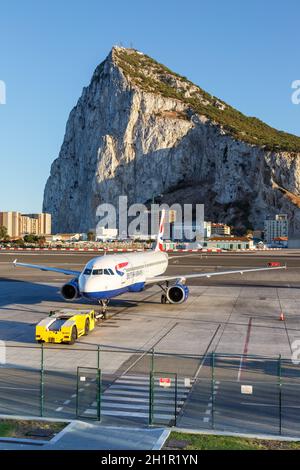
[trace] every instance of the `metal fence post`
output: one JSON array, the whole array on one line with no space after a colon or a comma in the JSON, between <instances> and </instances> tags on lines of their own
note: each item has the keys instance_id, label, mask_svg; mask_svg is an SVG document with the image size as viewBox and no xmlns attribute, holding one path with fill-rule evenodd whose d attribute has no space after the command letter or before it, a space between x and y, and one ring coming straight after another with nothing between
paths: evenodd
<instances>
[{"instance_id":1,"label":"metal fence post","mask_svg":"<svg viewBox=\"0 0 300 470\"><path fill-rule=\"evenodd\" d=\"M97 345L97 368L99 371L100 367L100 345Z\"/></svg>"},{"instance_id":2,"label":"metal fence post","mask_svg":"<svg viewBox=\"0 0 300 470\"><path fill-rule=\"evenodd\" d=\"M41 357L40 376L40 416L43 417L44 415L44 345L45 344L41 343Z\"/></svg>"},{"instance_id":3,"label":"metal fence post","mask_svg":"<svg viewBox=\"0 0 300 470\"><path fill-rule=\"evenodd\" d=\"M281 355L280 353L278 360L278 382L279 400L279 433L281 436L282 432L282 391L281 368L282 367L281 360Z\"/></svg>"},{"instance_id":4,"label":"metal fence post","mask_svg":"<svg viewBox=\"0 0 300 470\"><path fill-rule=\"evenodd\" d=\"M101 371L98 367L97 372L97 419L100 423L101 419L101 381Z\"/></svg>"},{"instance_id":5,"label":"metal fence post","mask_svg":"<svg viewBox=\"0 0 300 470\"><path fill-rule=\"evenodd\" d=\"M101 409L102 395L101 397L102 391L102 379L100 367L100 345L97 345L97 419L100 423L101 419Z\"/></svg>"},{"instance_id":6,"label":"metal fence post","mask_svg":"<svg viewBox=\"0 0 300 470\"><path fill-rule=\"evenodd\" d=\"M211 392L212 404L211 415L212 425L212 429L214 429L214 404L214 395L215 377L215 352L212 352L211 359Z\"/></svg>"},{"instance_id":7,"label":"metal fence post","mask_svg":"<svg viewBox=\"0 0 300 470\"><path fill-rule=\"evenodd\" d=\"M174 426L177 426L177 402L178 400L177 395L177 391L178 383L177 372L175 375L175 405L174 422Z\"/></svg>"},{"instance_id":8,"label":"metal fence post","mask_svg":"<svg viewBox=\"0 0 300 470\"><path fill-rule=\"evenodd\" d=\"M77 367L76 390L76 417L80 416L79 415L78 410L79 412L79 367Z\"/></svg>"},{"instance_id":9,"label":"metal fence post","mask_svg":"<svg viewBox=\"0 0 300 470\"><path fill-rule=\"evenodd\" d=\"M151 351L151 371L153 374L154 370L154 353L155 355L154 350L153 348Z\"/></svg>"}]
</instances>

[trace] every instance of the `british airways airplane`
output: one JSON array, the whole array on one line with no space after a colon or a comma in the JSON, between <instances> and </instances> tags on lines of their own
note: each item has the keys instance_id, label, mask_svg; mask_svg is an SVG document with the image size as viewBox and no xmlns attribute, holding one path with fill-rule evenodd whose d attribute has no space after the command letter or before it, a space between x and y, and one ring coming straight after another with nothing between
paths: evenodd
<instances>
[{"instance_id":1,"label":"british airways airplane","mask_svg":"<svg viewBox=\"0 0 300 470\"><path fill-rule=\"evenodd\" d=\"M156 284L162 289L161 303L179 304L187 300L189 293L186 281L193 278L209 278L213 276L228 275L232 274L281 269L286 269L286 266L281 266L203 273L197 273L173 276L163 276L168 266L168 254L163 251L163 239L165 211L162 211L156 249L145 252L105 255L93 258L87 263L82 271L76 271L31 264L12 262L16 266L39 269L43 271L49 271L61 273L75 277L61 287L61 295L67 301L72 301L82 298L97 302L102 306L102 312L105 313L110 299L126 292L141 292L147 285Z\"/></svg>"}]
</instances>

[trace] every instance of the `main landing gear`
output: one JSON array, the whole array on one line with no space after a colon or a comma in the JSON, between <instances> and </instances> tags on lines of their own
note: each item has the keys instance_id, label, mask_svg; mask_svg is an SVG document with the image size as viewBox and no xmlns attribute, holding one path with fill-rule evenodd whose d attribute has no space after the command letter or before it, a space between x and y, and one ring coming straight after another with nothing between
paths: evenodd
<instances>
[{"instance_id":1,"label":"main landing gear","mask_svg":"<svg viewBox=\"0 0 300 470\"><path fill-rule=\"evenodd\" d=\"M169 286L169 282L167 281L166 280L165 286L161 284L158 284L158 285L162 290L163 292L161 296L161 304L166 304L168 301L166 293Z\"/></svg>"}]
</instances>

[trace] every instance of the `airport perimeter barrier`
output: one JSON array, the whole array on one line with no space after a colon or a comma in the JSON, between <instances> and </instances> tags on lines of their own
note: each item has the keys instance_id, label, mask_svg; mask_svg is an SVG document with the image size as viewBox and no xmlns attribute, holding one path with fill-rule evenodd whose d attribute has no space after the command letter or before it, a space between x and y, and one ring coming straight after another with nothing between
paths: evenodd
<instances>
[{"instance_id":1,"label":"airport perimeter barrier","mask_svg":"<svg viewBox=\"0 0 300 470\"><path fill-rule=\"evenodd\" d=\"M300 436L300 367L287 358L211 353L202 356L189 354L172 354L168 352L86 344L64 345L16 345L8 343L6 347L6 359L0 366L0 414L71 419L76 418L101 421L105 424L130 425L158 425L177 426L194 429L214 429L220 431L263 433L275 435Z\"/></svg>"}]
</instances>

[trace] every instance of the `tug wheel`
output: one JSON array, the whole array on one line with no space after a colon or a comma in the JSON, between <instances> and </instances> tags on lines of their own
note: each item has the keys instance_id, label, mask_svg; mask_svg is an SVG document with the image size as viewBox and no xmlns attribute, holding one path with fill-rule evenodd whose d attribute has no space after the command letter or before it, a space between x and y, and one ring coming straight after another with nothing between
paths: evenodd
<instances>
[{"instance_id":1,"label":"tug wheel","mask_svg":"<svg viewBox=\"0 0 300 470\"><path fill-rule=\"evenodd\" d=\"M69 342L69 344L72 344L70 345L74 344L77 338L77 330L75 326L73 326L72 329L71 334L71 338Z\"/></svg>"}]
</instances>

